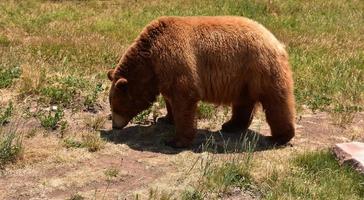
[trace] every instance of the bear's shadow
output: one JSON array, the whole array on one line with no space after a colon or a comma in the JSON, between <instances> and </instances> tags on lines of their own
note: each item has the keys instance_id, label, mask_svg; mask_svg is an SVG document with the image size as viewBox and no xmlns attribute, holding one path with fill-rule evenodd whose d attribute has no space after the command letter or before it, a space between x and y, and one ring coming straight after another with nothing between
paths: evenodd
<instances>
[{"instance_id":1,"label":"bear's shadow","mask_svg":"<svg viewBox=\"0 0 364 200\"><path fill-rule=\"evenodd\" d=\"M190 150L197 153L207 151L213 153L227 153L257 151L267 150L280 147L272 143L269 136L265 136L255 131L249 129L248 131L233 133L224 133L220 131L211 131L203 129L198 129L196 137L191 147L187 148L173 148L164 144L174 136L174 126L166 124L162 122L158 122L154 124L146 126L140 125L130 126L120 130L100 130L100 134L103 139L116 144L125 144L134 150L143 151L147 151L168 154L176 154L186 150Z\"/></svg>"}]
</instances>

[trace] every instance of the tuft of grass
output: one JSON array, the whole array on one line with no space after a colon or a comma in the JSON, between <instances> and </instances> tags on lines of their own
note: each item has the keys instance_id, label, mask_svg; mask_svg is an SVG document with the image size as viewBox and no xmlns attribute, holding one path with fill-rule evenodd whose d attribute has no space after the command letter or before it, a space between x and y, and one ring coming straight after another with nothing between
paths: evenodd
<instances>
[{"instance_id":1,"label":"tuft of grass","mask_svg":"<svg viewBox=\"0 0 364 200\"><path fill-rule=\"evenodd\" d=\"M97 115L99 116L90 117L85 119L85 121L86 125L92 129L93 130L99 130L103 127L106 122L107 118L105 116Z\"/></svg>"},{"instance_id":2,"label":"tuft of grass","mask_svg":"<svg viewBox=\"0 0 364 200\"><path fill-rule=\"evenodd\" d=\"M85 148L90 152L95 152L103 148L104 148L105 142L106 141L102 140L96 132L93 132L89 133L83 133L80 139L75 138L71 137L65 138L63 141L63 146L67 148Z\"/></svg>"},{"instance_id":3,"label":"tuft of grass","mask_svg":"<svg viewBox=\"0 0 364 200\"><path fill-rule=\"evenodd\" d=\"M108 168L104 173L107 178L110 179L114 178L118 176L120 171L118 170L120 169L112 168Z\"/></svg>"},{"instance_id":4,"label":"tuft of grass","mask_svg":"<svg viewBox=\"0 0 364 200\"><path fill-rule=\"evenodd\" d=\"M287 175L283 176L275 172L271 173L266 182L265 188L269 188L265 192L265 199L359 199L364 199L364 176L361 175L349 166L340 166L332 153L326 150L315 152L308 152L297 156L290 161L293 167Z\"/></svg>"},{"instance_id":5,"label":"tuft of grass","mask_svg":"<svg viewBox=\"0 0 364 200\"><path fill-rule=\"evenodd\" d=\"M14 162L20 158L21 158L23 150L22 140L21 135L16 129L9 128L5 129L4 128L0 128L0 169L4 168L6 164Z\"/></svg>"},{"instance_id":6,"label":"tuft of grass","mask_svg":"<svg viewBox=\"0 0 364 200\"><path fill-rule=\"evenodd\" d=\"M1 126L9 122L12 114L13 112L13 104L14 103L10 102L9 103L5 110L2 112L1 108L0 111L0 126Z\"/></svg>"},{"instance_id":7,"label":"tuft of grass","mask_svg":"<svg viewBox=\"0 0 364 200\"><path fill-rule=\"evenodd\" d=\"M66 138L63 141L63 146L67 148L82 148L83 146L82 142L70 137Z\"/></svg>"},{"instance_id":8,"label":"tuft of grass","mask_svg":"<svg viewBox=\"0 0 364 200\"><path fill-rule=\"evenodd\" d=\"M20 77L21 71L19 67L12 67L7 69L2 67L5 67L1 65L0 66L0 89L5 88L6 88L12 85L14 79Z\"/></svg>"},{"instance_id":9,"label":"tuft of grass","mask_svg":"<svg viewBox=\"0 0 364 200\"><path fill-rule=\"evenodd\" d=\"M243 164L239 162L228 162L216 167L209 168L204 175L205 177L205 181L204 183L209 190L211 190L223 193L228 189L232 187L237 187L245 189L252 185L252 178L250 174L249 169Z\"/></svg>"},{"instance_id":10,"label":"tuft of grass","mask_svg":"<svg viewBox=\"0 0 364 200\"><path fill-rule=\"evenodd\" d=\"M47 73L46 69L42 66L34 66L26 64L22 66L22 73L20 78L19 89L20 94L24 97L28 95L36 95L40 93L40 89L46 84L47 77Z\"/></svg>"},{"instance_id":11,"label":"tuft of grass","mask_svg":"<svg viewBox=\"0 0 364 200\"><path fill-rule=\"evenodd\" d=\"M8 47L11 43L11 42L6 36L2 35L0 35L0 47Z\"/></svg>"},{"instance_id":12,"label":"tuft of grass","mask_svg":"<svg viewBox=\"0 0 364 200\"><path fill-rule=\"evenodd\" d=\"M148 200L175 200L174 196L173 198L173 194L172 192L168 192L164 190L160 191L157 189L150 189L149 191L149 195Z\"/></svg>"},{"instance_id":13,"label":"tuft of grass","mask_svg":"<svg viewBox=\"0 0 364 200\"><path fill-rule=\"evenodd\" d=\"M216 113L214 106L211 104L206 103L202 102L200 104L199 102L197 113L198 118L203 119L209 119L213 118Z\"/></svg>"},{"instance_id":14,"label":"tuft of grass","mask_svg":"<svg viewBox=\"0 0 364 200\"><path fill-rule=\"evenodd\" d=\"M99 135L95 132L91 132L93 133L87 133L82 135L83 146L89 150L87 151L94 152L95 152L105 147L105 141L99 137Z\"/></svg>"},{"instance_id":15,"label":"tuft of grass","mask_svg":"<svg viewBox=\"0 0 364 200\"><path fill-rule=\"evenodd\" d=\"M182 200L203 200L204 198L204 193L203 195L200 191L193 189L191 190L186 190L182 192L181 197Z\"/></svg>"},{"instance_id":16,"label":"tuft of grass","mask_svg":"<svg viewBox=\"0 0 364 200\"><path fill-rule=\"evenodd\" d=\"M60 125L64 126L64 123L61 123L62 117L63 119L64 114L63 110L61 108L57 108L57 110L53 113L51 110L47 113L49 114L43 114L39 115L39 119L41 123L41 124L44 128L52 130L56 130Z\"/></svg>"},{"instance_id":17,"label":"tuft of grass","mask_svg":"<svg viewBox=\"0 0 364 200\"><path fill-rule=\"evenodd\" d=\"M66 200L83 200L86 198L82 196L83 195L78 194L74 194L69 198Z\"/></svg>"}]
</instances>

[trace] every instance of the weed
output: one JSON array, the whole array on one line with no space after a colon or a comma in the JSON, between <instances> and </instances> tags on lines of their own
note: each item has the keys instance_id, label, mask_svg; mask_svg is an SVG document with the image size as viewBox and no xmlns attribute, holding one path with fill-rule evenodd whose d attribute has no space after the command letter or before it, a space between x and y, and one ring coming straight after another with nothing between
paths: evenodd
<instances>
[{"instance_id":1,"label":"weed","mask_svg":"<svg viewBox=\"0 0 364 200\"><path fill-rule=\"evenodd\" d=\"M65 138L63 141L63 146L67 148L82 148L83 146L82 142L74 139L75 138L68 137L70 138Z\"/></svg>"},{"instance_id":2,"label":"weed","mask_svg":"<svg viewBox=\"0 0 364 200\"><path fill-rule=\"evenodd\" d=\"M64 114L62 109L58 108L57 109L53 114L51 110L49 111L47 115L42 114L42 115L39 116L39 120L40 120L42 126L47 129L56 130L59 126Z\"/></svg>"},{"instance_id":3,"label":"weed","mask_svg":"<svg viewBox=\"0 0 364 200\"><path fill-rule=\"evenodd\" d=\"M4 69L2 65L0 65L0 89L9 87L13 83L13 79L18 78L20 77L21 71L19 67L12 67L8 69Z\"/></svg>"},{"instance_id":4,"label":"weed","mask_svg":"<svg viewBox=\"0 0 364 200\"><path fill-rule=\"evenodd\" d=\"M2 112L0 109L0 126L1 126L9 122L12 114L13 112L13 104L14 103L10 102L3 113Z\"/></svg>"},{"instance_id":5,"label":"weed","mask_svg":"<svg viewBox=\"0 0 364 200\"><path fill-rule=\"evenodd\" d=\"M50 99L49 103L52 104L57 104L68 105L71 101L73 98L75 94L75 90L70 88L57 87L53 86L48 86L41 89L41 94L49 98Z\"/></svg>"},{"instance_id":6,"label":"weed","mask_svg":"<svg viewBox=\"0 0 364 200\"><path fill-rule=\"evenodd\" d=\"M92 109L92 107L93 109L97 100L98 95L102 90L103 92L102 84L100 83L98 84L97 84L95 88L92 90L91 94L88 94L85 99L84 104L88 110Z\"/></svg>"},{"instance_id":7,"label":"weed","mask_svg":"<svg viewBox=\"0 0 364 200\"><path fill-rule=\"evenodd\" d=\"M82 196L83 195L78 194L74 194L69 198L66 200L83 200L86 198Z\"/></svg>"},{"instance_id":8,"label":"weed","mask_svg":"<svg viewBox=\"0 0 364 200\"><path fill-rule=\"evenodd\" d=\"M205 103L204 104L203 102L198 105L198 109L197 114L198 118L203 119L211 119L216 113L213 105Z\"/></svg>"},{"instance_id":9,"label":"weed","mask_svg":"<svg viewBox=\"0 0 364 200\"><path fill-rule=\"evenodd\" d=\"M110 168L108 169L107 169L104 173L107 178L110 179L117 177L119 174L119 169L114 168Z\"/></svg>"},{"instance_id":10,"label":"weed","mask_svg":"<svg viewBox=\"0 0 364 200\"><path fill-rule=\"evenodd\" d=\"M50 84L46 86L41 88L40 92L45 98L46 96L47 103L54 104L59 104L65 107L67 107L73 105L75 99L76 101L78 96L80 96L82 91L86 89L88 82L82 78L78 78L74 76L65 76L67 77L62 77L55 79L57 80L48 83Z\"/></svg>"},{"instance_id":11,"label":"weed","mask_svg":"<svg viewBox=\"0 0 364 200\"><path fill-rule=\"evenodd\" d=\"M200 191L193 189L191 190L186 190L182 192L181 197L182 200L203 200L204 198L204 193L203 195Z\"/></svg>"},{"instance_id":12,"label":"weed","mask_svg":"<svg viewBox=\"0 0 364 200\"><path fill-rule=\"evenodd\" d=\"M15 129L11 128L4 129L6 128L0 128L0 169L4 168L6 164L13 162L14 162L21 157L23 149L22 142L21 134Z\"/></svg>"},{"instance_id":13,"label":"weed","mask_svg":"<svg viewBox=\"0 0 364 200\"><path fill-rule=\"evenodd\" d=\"M152 108L150 108L148 109L143 111L133 118L132 122L134 123L141 124L146 123L146 119L147 120L149 116L152 111Z\"/></svg>"}]
</instances>

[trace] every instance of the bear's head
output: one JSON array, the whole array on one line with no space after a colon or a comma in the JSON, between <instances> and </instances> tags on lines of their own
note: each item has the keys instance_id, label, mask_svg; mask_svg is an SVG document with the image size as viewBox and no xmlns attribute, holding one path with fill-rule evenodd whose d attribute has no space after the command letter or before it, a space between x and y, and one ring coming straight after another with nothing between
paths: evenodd
<instances>
[{"instance_id":1,"label":"bear's head","mask_svg":"<svg viewBox=\"0 0 364 200\"><path fill-rule=\"evenodd\" d=\"M157 93L157 88L154 82L154 78L146 78L151 76L146 75L138 79L134 77L127 78L124 74L115 72L119 70L116 70L113 69L108 72L108 78L111 82L111 87L109 93L109 101L112 114L112 125L113 129L121 129L125 127L131 119L144 110L151 106L154 101L155 101ZM142 73L138 75L144 75Z\"/></svg>"}]
</instances>

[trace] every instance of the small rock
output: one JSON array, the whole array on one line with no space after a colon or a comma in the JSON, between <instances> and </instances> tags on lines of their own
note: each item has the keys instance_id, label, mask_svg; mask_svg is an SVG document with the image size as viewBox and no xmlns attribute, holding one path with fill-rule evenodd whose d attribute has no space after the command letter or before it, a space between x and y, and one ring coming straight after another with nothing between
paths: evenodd
<instances>
[{"instance_id":1,"label":"small rock","mask_svg":"<svg viewBox=\"0 0 364 200\"><path fill-rule=\"evenodd\" d=\"M351 165L360 172L364 174L364 143L360 142L351 142L347 143L344 143L336 144L333 150L335 154L341 163L347 163Z\"/></svg>"},{"instance_id":2,"label":"small rock","mask_svg":"<svg viewBox=\"0 0 364 200\"><path fill-rule=\"evenodd\" d=\"M53 111L57 111L58 110L58 106L54 106L56 105L52 106L51 107L52 112Z\"/></svg>"}]
</instances>

